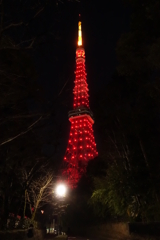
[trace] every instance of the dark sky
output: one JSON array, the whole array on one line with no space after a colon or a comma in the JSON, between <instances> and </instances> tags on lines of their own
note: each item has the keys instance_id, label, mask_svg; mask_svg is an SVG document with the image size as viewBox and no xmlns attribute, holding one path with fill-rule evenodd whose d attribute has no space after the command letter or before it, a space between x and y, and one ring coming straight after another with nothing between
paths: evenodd
<instances>
[{"instance_id":1,"label":"dark sky","mask_svg":"<svg viewBox=\"0 0 160 240\"><path fill-rule=\"evenodd\" d=\"M38 57L38 71L40 74L41 81L47 90L51 95L58 93L65 82L68 78L73 77L75 66L75 53L77 41L77 32L78 16L80 12L82 17L83 42L86 52L86 65L88 76L88 81L90 89L95 89L103 87L111 78L111 76L115 69L117 62L115 52L116 43L122 33L128 30L129 26L129 11L123 4L121 0L114 0L107 3L104 1L88 0L83 0L81 4L77 4L71 3L67 5L61 6L61 16L57 27L60 40L55 45L55 42L50 42L43 46L42 51ZM52 24L50 22L51 18L48 16L48 24ZM64 79L60 79L63 74L65 75ZM56 53L57 62L54 58ZM51 15L50 11L48 15Z\"/></svg>"},{"instance_id":2,"label":"dark sky","mask_svg":"<svg viewBox=\"0 0 160 240\"><path fill-rule=\"evenodd\" d=\"M124 5L121 0L104 1L88 0L83 0L81 4L77 3L62 4L59 6L60 10L59 19L56 26L56 33L58 37L58 41L53 41L53 38L48 38L47 41L37 53L35 57L36 61L37 69L39 76L39 80L45 92L45 95L48 100L48 106L52 107L61 130L61 138L63 139L60 143L59 149L66 147L70 124L69 123L67 113L72 107L72 91L74 78L75 62L75 55L77 40L77 33L78 15L81 13L83 36L83 42L86 53L86 59L87 79L89 86L90 100L92 109L92 105L96 99L94 99L95 94L104 87L107 87L107 83L112 79L112 75L116 69L117 63L115 51L117 41L122 33L128 31L129 27L129 10ZM48 13L46 14L45 25L52 24L52 9L48 9ZM65 83L66 85L62 92L61 91ZM99 139L98 132L95 133Z\"/></svg>"}]
</instances>

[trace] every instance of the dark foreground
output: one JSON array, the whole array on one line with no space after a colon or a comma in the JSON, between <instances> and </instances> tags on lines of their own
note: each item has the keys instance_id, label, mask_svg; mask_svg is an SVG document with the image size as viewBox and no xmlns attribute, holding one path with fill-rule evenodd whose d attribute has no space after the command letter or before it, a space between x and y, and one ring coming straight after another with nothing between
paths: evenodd
<instances>
[{"instance_id":1,"label":"dark foreground","mask_svg":"<svg viewBox=\"0 0 160 240\"><path fill-rule=\"evenodd\" d=\"M141 236L134 233L129 234L125 234L119 231L119 232L114 231L114 230L112 227L109 232L109 230L105 228L104 230L100 229L102 231L98 231L98 234L92 231L90 234L82 235L85 237L77 236L67 237L67 235L63 235L55 236L51 234L48 234L46 235L42 233L44 232L40 230L36 230L34 236L35 237L29 238L32 240L77 240L160 240L160 234L157 236L145 235ZM14 230L10 231L0 231L0 240L29 240L29 239L27 236L26 231L22 230ZM92 232L92 236L91 234Z\"/></svg>"}]
</instances>

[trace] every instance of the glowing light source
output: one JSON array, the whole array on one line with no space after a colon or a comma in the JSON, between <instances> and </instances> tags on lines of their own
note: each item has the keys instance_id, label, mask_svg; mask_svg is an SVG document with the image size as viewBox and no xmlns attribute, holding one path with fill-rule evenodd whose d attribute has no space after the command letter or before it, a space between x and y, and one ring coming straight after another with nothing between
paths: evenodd
<instances>
[{"instance_id":1,"label":"glowing light source","mask_svg":"<svg viewBox=\"0 0 160 240\"><path fill-rule=\"evenodd\" d=\"M56 186L55 192L58 197L65 197L66 195L67 189L66 185L62 184L60 184Z\"/></svg>"},{"instance_id":2,"label":"glowing light source","mask_svg":"<svg viewBox=\"0 0 160 240\"><path fill-rule=\"evenodd\" d=\"M82 46L82 30L81 23L79 20L78 25L78 46Z\"/></svg>"}]
</instances>

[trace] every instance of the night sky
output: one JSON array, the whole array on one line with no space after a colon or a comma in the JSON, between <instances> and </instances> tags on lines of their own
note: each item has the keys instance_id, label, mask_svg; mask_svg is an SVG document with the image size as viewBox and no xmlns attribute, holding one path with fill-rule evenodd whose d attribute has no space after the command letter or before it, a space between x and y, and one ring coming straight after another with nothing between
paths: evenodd
<instances>
[{"instance_id":1,"label":"night sky","mask_svg":"<svg viewBox=\"0 0 160 240\"><path fill-rule=\"evenodd\" d=\"M115 69L117 62L115 52L116 43L122 33L129 29L129 11L120 0L115 0L111 1L106 5L104 1L99 1L89 0L85 0L80 3L71 3L66 6L61 5L61 16L57 25L57 30L59 39L58 43L50 42L49 41L44 45L41 53L37 56L38 60L38 71L40 74L41 81L45 86L47 91L52 95L54 90L56 95L58 90L60 90L66 80L74 73L75 55L77 40L77 32L78 16L80 12L81 14L83 35L83 42L86 52L86 64L90 89L93 87L93 89L100 88L108 82L111 78L111 76ZM65 75L64 81L60 84L55 77L61 78L62 71ZM50 24L52 12L48 13L48 24ZM54 58L56 52L57 62Z\"/></svg>"},{"instance_id":2,"label":"night sky","mask_svg":"<svg viewBox=\"0 0 160 240\"><path fill-rule=\"evenodd\" d=\"M54 42L52 37L48 37L41 46L41 50L37 50L34 56L39 77L38 79L44 91L45 96L47 99L47 104L46 108L52 109L57 123L50 121L43 133L50 131L50 128L59 129L61 138L58 149L61 154L60 158L61 158L67 145L70 124L68 120L67 112L72 109L72 101L73 97L72 93L74 77L75 63L75 55L77 40L77 26L80 12L81 14L83 37L83 43L86 53L86 60L87 80L89 85L90 103L91 108L94 114L94 109L92 106L96 100L94 97L100 90L107 87L107 83L112 80L112 76L116 69L117 62L115 52L116 44L121 34L129 30L129 22L130 10L119 0L107 1L107 5L105 1L85 0L80 3L59 4L60 12L55 29L56 39ZM45 21L42 15L43 24L47 27L52 24L52 13L53 9L48 9L48 12L45 12ZM95 133L97 145L100 144L100 137L96 128L100 123L95 123ZM47 144L44 150L51 154L53 150L53 145Z\"/></svg>"}]
</instances>

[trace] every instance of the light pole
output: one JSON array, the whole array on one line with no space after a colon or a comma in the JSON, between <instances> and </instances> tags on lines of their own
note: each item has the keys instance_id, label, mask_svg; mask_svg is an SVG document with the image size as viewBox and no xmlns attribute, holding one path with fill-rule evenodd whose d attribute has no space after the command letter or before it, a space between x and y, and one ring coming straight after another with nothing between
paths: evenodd
<instances>
[{"instance_id":1,"label":"light pole","mask_svg":"<svg viewBox=\"0 0 160 240\"><path fill-rule=\"evenodd\" d=\"M61 212L61 206L62 208L61 204L62 202L62 206L67 193L67 188L66 184L62 183L60 183L56 185L55 190L55 194L59 201L58 200L59 204L58 204ZM61 234L61 229L62 231L61 226L61 213L59 213L57 214L58 220L58 227L59 225L58 229L59 228L58 230L58 234Z\"/></svg>"}]
</instances>

